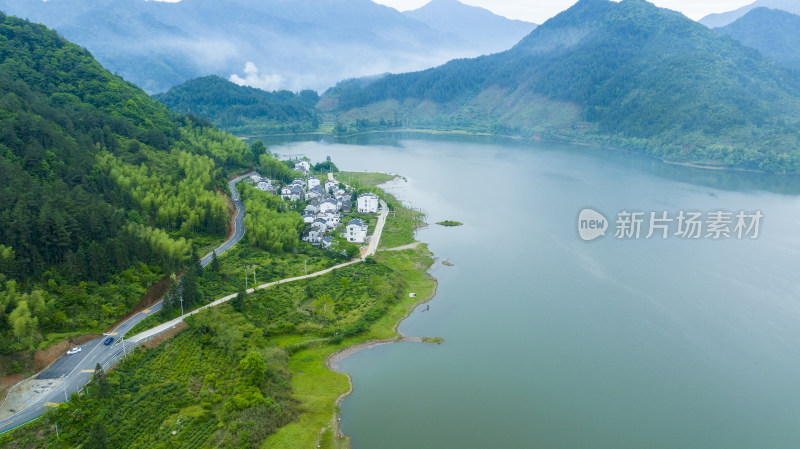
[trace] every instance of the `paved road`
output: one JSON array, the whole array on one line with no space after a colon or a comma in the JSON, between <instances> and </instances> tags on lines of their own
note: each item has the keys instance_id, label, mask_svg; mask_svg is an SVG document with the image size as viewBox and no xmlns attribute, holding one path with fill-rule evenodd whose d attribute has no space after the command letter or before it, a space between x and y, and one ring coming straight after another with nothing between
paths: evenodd
<instances>
[{"instance_id":1,"label":"paved road","mask_svg":"<svg viewBox=\"0 0 800 449\"><path fill-rule=\"evenodd\" d=\"M376 226L373 236L370 237L368 246L367 251L364 256L374 255L377 250L388 213L389 212L388 207L384 200L380 201L381 210Z\"/></svg>"},{"instance_id":2,"label":"paved road","mask_svg":"<svg viewBox=\"0 0 800 449\"><path fill-rule=\"evenodd\" d=\"M79 390L90 381L97 363L104 364L107 370L109 363L118 359L120 354L128 349L126 342L120 343L120 338L136 324L150 314L160 310L160 304L145 311L138 313L124 322L112 331L109 335L113 336L114 342L110 345L103 345L104 337L93 340L80 346L83 351L74 355L64 355L45 370L37 375L35 379L63 379L62 383L56 388L8 418L0 421L0 432L8 430L38 417L44 410L47 404L54 404L65 401L69 395ZM12 390L9 395L13 394Z\"/></svg>"},{"instance_id":3,"label":"paved road","mask_svg":"<svg viewBox=\"0 0 800 449\"><path fill-rule=\"evenodd\" d=\"M97 363L102 363L106 369L122 356L127 349L124 343L120 343L121 337L143 319L161 309L161 301L148 309L135 315L124 322L112 331L115 342L111 345L103 345L103 338L95 339L81 346L83 352L73 355L64 355L35 377L38 379L63 379L63 383L22 410L17 410L14 415L0 421L0 433L4 432L36 418L42 414L47 404L54 404L65 401L68 395L81 389L90 379ZM233 200L237 210L234 222L235 228L233 236L219 247L216 251L218 255L235 245L244 235L244 206L239 200L239 195L234 185L249 175L244 175L230 181L229 185ZM211 252L200 261L203 267L209 264L213 258ZM9 394L13 394L13 389Z\"/></svg>"},{"instance_id":4,"label":"paved road","mask_svg":"<svg viewBox=\"0 0 800 449\"><path fill-rule=\"evenodd\" d=\"M229 181L229 188L231 192L232 198L237 210L237 213L234 220L234 233L232 237L221 245L216 251L218 256L239 242L245 233L244 223L245 209L244 204L240 201L238 192L234 185L243 179L247 178L251 174L246 174ZM208 265L212 260L213 252L208 254L201 259L201 265L204 267Z\"/></svg>"}]
</instances>

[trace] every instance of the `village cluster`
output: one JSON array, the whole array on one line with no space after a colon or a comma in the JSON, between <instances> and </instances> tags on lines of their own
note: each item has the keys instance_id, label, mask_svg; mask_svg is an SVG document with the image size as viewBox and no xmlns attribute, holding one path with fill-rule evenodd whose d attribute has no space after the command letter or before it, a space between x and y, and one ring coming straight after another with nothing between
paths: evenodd
<instances>
[{"instance_id":1,"label":"village cluster","mask_svg":"<svg viewBox=\"0 0 800 449\"><path fill-rule=\"evenodd\" d=\"M292 202L299 201L308 202L303 211L303 220L307 225L301 240L327 248L331 246L343 215L347 216L353 209L352 198L353 188L336 180L331 172L323 182L316 176L312 176L309 162L305 160L296 160L294 170L305 174L304 178L297 178L282 187L277 186L275 182L256 173L250 176L257 189L277 195ZM367 241L368 226L361 219L353 218L348 221L341 234L348 242L363 243ZM355 206L358 213L377 213L379 208L379 197L373 193L365 193L357 197Z\"/></svg>"}]
</instances>

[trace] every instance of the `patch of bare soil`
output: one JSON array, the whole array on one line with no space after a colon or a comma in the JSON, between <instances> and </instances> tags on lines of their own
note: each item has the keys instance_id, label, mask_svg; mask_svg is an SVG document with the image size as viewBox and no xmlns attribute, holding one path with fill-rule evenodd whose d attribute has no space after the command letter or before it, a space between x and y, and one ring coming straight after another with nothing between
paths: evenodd
<instances>
[{"instance_id":1,"label":"patch of bare soil","mask_svg":"<svg viewBox=\"0 0 800 449\"><path fill-rule=\"evenodd\" d=\"M6 397L9 389L14 385L23 380L25 378L20 374L13 374L9 375L0 377L0 403L2 403Z\"/></svg>"}]
</instances>

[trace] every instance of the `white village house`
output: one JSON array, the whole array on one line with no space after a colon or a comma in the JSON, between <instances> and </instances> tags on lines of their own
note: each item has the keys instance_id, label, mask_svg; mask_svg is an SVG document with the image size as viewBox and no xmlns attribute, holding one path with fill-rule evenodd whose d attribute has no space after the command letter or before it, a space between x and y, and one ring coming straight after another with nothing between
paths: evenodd
<instances>
[{"instance_id":1,"label":"white village house","mask_svg":"<svg viewBox=\"0 0 800 449\"><path fill-rule=\"evenodd\" d=\"M351 219L348 223L346 227L346 231L345 235L349 243L350 242L363 243L366 239L368 228L361 220L357 219Z\"/></svg>"},{"instance_id":2,"label":"white village house","mask_svg":"<svg viewBox=\"0 0 800 449\"><path fill-rule=\"evenodd\" d=\"M303 160L299 160L295 162L295 169L296 171L300 171L304 173L308 173L310 170L310 163L307 161Z\"/></svg>"},{"instance_id":3,"label":"white village house","mask_svg":"<svg viewBox=\"0 0 800 449\"><path fill-rule=\"evenodd\" d=\"M317 226L315 222L309 230L307 234L301 240L311 243L317 243L322 241L326 229L323 224L323 226Z\"/></svg>"},{"instance_id":4,"label":"white village house","mask_svg":"<svg viewBox=\"0 0 800 449\"><path fill-rule=\"evenodd\" d=\"M377 195L373 193L367 193L360 195L357 199L357 211L360 213L377 213L378 209L378 202L379 200Z\"/></svg>"},{"instance_id":5,"label":"white village house","mask_svg":"<svg viewBox=\"0 0 800 449\"><path fill-rule=\"evenodd\" d=\"M282 188L281 193L282 198L291 201L296 201L302 199L304 194L302 187L297 185L291 184Z\"/></svg>"},{"instance_id":6,"label":"white village house","mask_svg":"<svg viewBox=\"0 0 800 449\"><path fill-rule=\"evenodd\" d=\"M271 190L272 186L269 180L261 180L257 183L256 187L260 190L267 192Z\"/></svg>"},{"instance_id":7,"label":"white village house","mask_svg":"<svg viewBox=\"0 0 800 449\"><path fill-rule=\"evenodd\" d=\"M315 177L310 177L308 180L308 188L311 189L317 186L320 186L321 183L319 179Z\"/></svg>"},{"instance_id":8,"label":"white village house","mask_svg":"<svg viewBox=\"0 0 800 449\"><path fill-rule=\"evenodd\" d=\"M318 183L317 185L313 187L309 187L309 188L306 194L306 198L309 199L313 199L322 197L324 193L323 189Z\"/></svg>"},{"instance_id":9,"label":"white village house","mask_svg":"<svg viewBox=\"0 0 800 449\"><path fill-rule=\"evenodd\" d=\"M334 191L338 190L338 186L339 184L337 181L333 180L327 180L325 183L325 191L327 192Z\"/></svg>"},{"instance_id":10,"label":"white village house","mask_svg":"<svg viewBox=\"0 0 800 449\"><path fill-rule=\"evenodd\" d=\"M326 226L330 229L337 227L340 221L340 215L335 213L328 213L324 215L324 217L326 221Z\"/></svg>"},{"instance_id":11,"label":"white village house","mask_svg":"<svg viewBox=\"0 0 800 449\"><path fill-rule=\"evenodd\" d=\"M336 200L328 198L319 203L319 214L333 213L337 212L339 207Z\"/></svg>"},{"instance_id":12,"label":"white village house","mask_svg":"<svg viewBox=\"0 0 800 449\"><path fill-rule=\"evenodd\" d=\"M327 221L325 218L321 217L316 217L312 223L312 227L316 227L321 228L323 233L328 230Z\"/></svg>"}]
</instances>

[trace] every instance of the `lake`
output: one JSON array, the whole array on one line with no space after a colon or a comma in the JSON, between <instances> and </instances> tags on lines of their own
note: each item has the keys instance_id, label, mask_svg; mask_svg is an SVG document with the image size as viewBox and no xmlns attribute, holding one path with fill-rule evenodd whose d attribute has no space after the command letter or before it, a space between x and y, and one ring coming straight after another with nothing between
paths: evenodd
<instances>
[{"instance_id":1,"label":"lake","mask_svg":"<svg viewBox=\"0 0 800 449\"><path fill-rule=\"evenodd\" d=\"M342 402L341 425L355 449L424 448L800 448L800 234L800 182L798 178L697 169L667 165L635 154L559 144L523 142L502 139L404 134L380 134L337 142L316 141L273 143L269 149L282 155L307 155L316 163L329 155L341 169L399 173L408 180L387 188L404 202L427 213L429 224L450 218L465 224L451 229L431 224L417 233L439 259L432 269L440 284L429 311L417 311L399 327L405 335L444 337L443 345L397 343L362 351L342 361L339 368L351 374L356 391ZM672 235L645 239L650 211L677 216L679 211L709 211L762 212L758 238L687 239ZM586 207L602 213L611 223L605 236L587 243L578 236L578 213ZM639 239L614 237L619 211L646 211L645 226Z\"/></svg>"}]
</instances>

